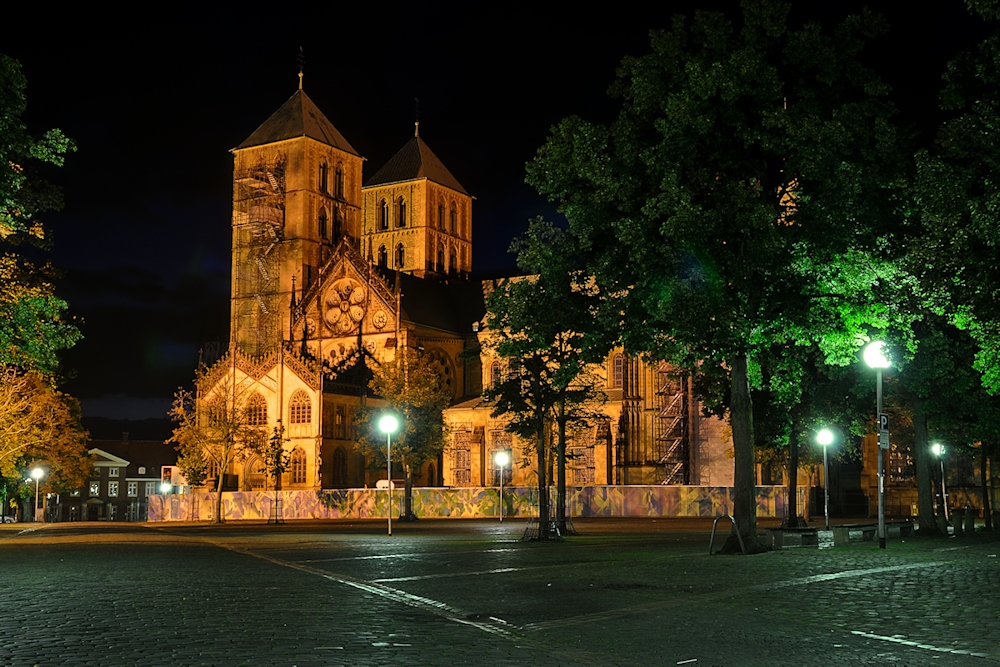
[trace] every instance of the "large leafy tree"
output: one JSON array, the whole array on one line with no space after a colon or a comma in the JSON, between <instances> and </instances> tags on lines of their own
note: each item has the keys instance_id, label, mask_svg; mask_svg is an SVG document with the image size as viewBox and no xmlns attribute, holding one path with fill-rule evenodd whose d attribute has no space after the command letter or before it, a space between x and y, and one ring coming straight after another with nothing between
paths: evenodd
<instances>
[{"instance_id":1,"label":"large leafy tree","mask_svg":"<svg viewBox=\"0 0 1000 667\"><path fill-rule=\"evenodd\" d=\"M537 462L539 493L539 539L546 539L550 530L547 481L546 425L556 424L557 507L556 518L561 530L565 530L565 458L567 425L583 423L594 418L603 396L588 365L599 362L617 336L605 335L598 319L599 293L594 282L580 267L570 235L540 218L532 221L527 232L512 244L519 268L529 275L497 284L487 297L488 346L504 363L505 369L483 395L493 405L493 415L507 418L506 429L532 443Z\"/></svg>"},{"instance_id":2,"label":"large leafy tree","mask_svg":"<svg viewBox=\"0 0 1000 667\"><path fill-rule=\"evenodd\" d=\"M394 459L400 461L405 475L404 505L401 512L403 521L416 519L412 506L412 471L438 456L444 449L446 442L446 429L443 416L444 409L448 407L451 397L429 355L418 349L406 347L398 351L394 360L382 363L375 368L369 385L373 392L387 403L387 408L401 418L401 431L393 436L392 454ZM385 435L377 433L375 427L378 417L386 409L368 406L359 412L358 418L365 436L359 440L358 447L370 462L386 465Z\"/></svg>"},{"instance_id":3,"label":"large leafy tree","mask_svg":"<svg viewBox=\"0 0 1000 667\"><path fill-rule=\"evenodd\" d=\"M777 343L791 340L819 344L828 362L848 363L862 341L871 307L853 298L878 296L864 269L882 227L897 216L895 193L902 162L885 87L857 58L867 39L880 30L881 22L871 15L851 16L831 33L812 23L791 26L788 5L766 0L745 0L739 26L717 13L696 13L692 21L678 16L669 30L652 33L652 54L624 60L612 90L622 106L616 120L606 127L573 116L559 123L528 169L528 182L558 203L597 284L621 322L626 347L692 367L700 363L725 370L729 383L727 401L735 452L735 517L746 539L755 536L754 435L750 388L760 355ZM816 303L836 314L837 330L810 320L810 312ZM828 293L830 283L851 284L834 276L853 276L857 282L848 292Z\"/></svg>"},{"instance_id":4,"label":"large leafy tree","mask_svg":"<svg viewBox=\"0 0 1000 667\"><path fill-rule=\"evenodd\" d=\"M25 80L17 61L0 54L0 362L28 370L35 370L54 375L58 366L57 352L73 345L80 337L79 330L65 317L66 303L55 296L52 267L35 263L22 251L29 248L44 249L50 241L44 225L35 217L42 211L60 208L62 203L59 190L45 181L38 172L45 164L61 166L66 153L75 147L59 130L51 130L39 137L31 136L22 118L26 108Z\"/></svg>"}]
</instances>

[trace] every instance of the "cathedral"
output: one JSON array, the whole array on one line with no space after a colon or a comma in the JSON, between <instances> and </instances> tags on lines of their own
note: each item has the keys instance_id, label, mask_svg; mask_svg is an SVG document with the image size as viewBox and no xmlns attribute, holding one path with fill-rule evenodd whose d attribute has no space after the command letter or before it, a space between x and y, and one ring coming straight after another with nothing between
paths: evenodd
<instances>
[{"instance_id":1,"label":"cathedral","mask_svg":"<svg viewBox=\"0 0 1000 667\"><path fill-rule=\"evenodd\" d=\"M419 135L419 127L392 158L365 179L362 158L301 87L234 150L232 230L231 327L229 350L202 375L199 399L205 406L238 388L249 423L267 433L282 425L291 462L282 480L282 489L307 491L375 486L385 470L372 470L356 448L355 414L361 404L380 405L367 387L371 365L392 361L400 347L420 348L430 356L453 400L445 415L450 441L444 452L413 474L416 487L483 487L503 483L528 487L537 484L533 458L480 398L483 389L500 371L500 360L491 357L485 328L484 283L472 280L473 199ZM597 372L604 382L605 418L573 432L568 449L568 485L650 485L732 486L731 438L724 422L703 416L686 378L667 367L631 357L617 350ZM208 483L225 473L228 490L259 491L268 485L262 459L252 456L233 462L226 471L210 463ZM494 456L503 450L513 462L502 467Z\"/></svg>"}]
</instances>

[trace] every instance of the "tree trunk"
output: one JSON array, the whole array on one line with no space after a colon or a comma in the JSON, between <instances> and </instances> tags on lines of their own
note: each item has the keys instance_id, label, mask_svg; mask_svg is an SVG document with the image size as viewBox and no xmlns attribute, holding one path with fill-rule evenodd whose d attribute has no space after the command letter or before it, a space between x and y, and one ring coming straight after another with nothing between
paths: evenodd
<instances>
[{"instance_id":1,"label":"tree trunk","mask_svg":"<svg viewBox=\"0 0 1000 667\"><path fill-rule=\"evenodd\" d=\"M222 515L222 495L224 476L223 468L220 466L217 482L216 505L216 511L212 523L224 523L225 519Z\"/></svg>"},{"instance_id":2,"label":"tree trunk","mask_svg":"<svg viewBox=\"0 0 1000 667\"><path fill-rule=\"evenodd\" d=\"M404 504L403 510L400 517L400 521L409 522L416 521L417 518L412 509L412 493L413 489L412 482L412 470L410 465L406 464L404 466L405 481Z\"/></svg>"},{"instance_id":3,"label":"tree trunk","mask_svg":"<svg viewBox=\"0 0 1000 667\"><path fill-rule=\"evenodd\" d=\"M793 421L789 441L789 458L787 470L788 475L787 486L788 492L787 515L784 524L789 527L797 527L806 525L804 521L800 524L798 517L797 498L797 478L799 463L798 443L799 437L798 424Z\"/></svg>"},{"instance_id":4,"label":"tree trunk","mask_svg":"<svg viewBox=\"0 0 1000 667\"><path fill-rule=\"evenodd\" d=\"M734 478L734 502L733 515L748 552L754 554L766 550L756 539L756 509L755 460L753 438L752 406L747 371L747 355L737 355L732 361L730 421L733 435L735 465ZM738 543L731 536L726 545L727 552L739 549Z\"/></svg>"},{"instance_id":5,"label":"tree trunk","mask_svg":"<svg viewBox=\"0 0 1000 667\"><path fill-rule=\"evenodd\" d=\"M542 424L539 424L537 445L538 463L539 512L538 523L538 538L540 541L549 539L549 511L546 469L547 468L545 440L545 430Z\"/></svg>"},{"instance_id":6,"label":"tree trunk","mask_svg":"<svg viewBox=\"0 0 1000 667\"><path fill-rule=\"evenodd\" d=\"M933 510L932 476L930 471L931 459L929 453L927 430L927 418L922 399L914 396L913 403L914 414L913 418L914 430L914 463L916 471L918 494L918 529L922 534L939 533Z\"/></svg>"},{"instance_id":7,"label":"tree trunk","mask_svg":"<svg viewBox=\"0 0 1000 667\"><path fill-rule=\"evenodd\" d=\"M981 484L982 502L984 521L984 529L988 531L992 531L992 514L991 501L987 479L987 469L989 460L988 451L989 446L985 441L981 445L981 460L980 464L981 472Z\"/></svg>"},{"instance_id":8,"label":"tree trunk","mask_svg":"<svg viewBox=\"0 0 1000 667\"><path fill-rule=\"evenodd\" d=\"M556 523L561 535L566 533L566 458L566 433L565 398L559 403L559 413L557 421L558 429L558 439L556 452L557 462L557 493L556 516Z\"/></svg>"}]
</instances>

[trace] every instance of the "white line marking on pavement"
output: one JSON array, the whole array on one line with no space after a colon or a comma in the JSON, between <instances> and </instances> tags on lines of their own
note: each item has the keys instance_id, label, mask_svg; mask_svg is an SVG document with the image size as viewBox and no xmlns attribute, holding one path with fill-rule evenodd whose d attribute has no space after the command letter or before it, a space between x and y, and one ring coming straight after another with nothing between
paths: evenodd
<instances>
[{"instance_id":1,"label":"white line marking on pavement","mask_svg":"<svg viewBox=\"0 0 1000 667\"><path fill-rule=\"evenodd\" d=\"M413 581L431 579L481 575L520 571L530 568L519 568L510 567L506 568L500 568L482 571L463 572L451 573L443 573L424 575L393 578L385 578L370 580L374 583L383 583Z\"/></svg>"},{"instance_id":2,"label":"white line marking on pavement","mask_svg":"<svg viewBox=\"0 0 1000 667\"><path fill-rule=\"evenodd\" d=\"M390 559L399 558L426 558L438 555L432 552L412 553L385 554L315 559L303 559L297 562L310 563L334 562L341 561ZM451 551L447 552L449 556L457 554L480 553L504 553L517 551L517 549L507 548L502 549L475 550L467 551Z\"/></svg>"},{"instance_id":3,"label":"white line marking on pavement","mask_svg":"<svg viewBox=\"0 0 1000 667\"><path fill-rule=\"evenodd\" d=\"M752 588L763 589L803 585L845 578L850 578L874 574L923 568L937 567L945 563L942 561L902 565L844 571L835 573L816 575L783 581L772 582L760 584Z\"/></svg>"},{"instance_id":4,"label":"white line marking on pavement","mask_svg":"<svg viewBox=\"0 0 1000 667\"><path fill-rule=\"evenodd\" d=\"M509 631L490 622L482 622L468 618L469 614L439 601L415 595L377 583L361 581L348 576L331 573L299 563L287 561L264 554L219 543L214 544L231 551L251 556L285 567L316 575L335 582L413 607L434 613L454 622L472 626L489 633L508 637L512 636ZM509 627L516 629L512 624L503 623Z\"/></svg>"},{"instance_id":5,"label":"white line marking on pavement","mask_svg":"<svg viewBox=\"0 0 1000 667\"><path fill-rule=\"evenodd\" d=\"M967 650L946 648L907 640L895 637L884 636L855 630L850 633L868 638L880 640L899 644L938 652L989 658L988 654L979 653Z\"/></svg>"}]
</instances>

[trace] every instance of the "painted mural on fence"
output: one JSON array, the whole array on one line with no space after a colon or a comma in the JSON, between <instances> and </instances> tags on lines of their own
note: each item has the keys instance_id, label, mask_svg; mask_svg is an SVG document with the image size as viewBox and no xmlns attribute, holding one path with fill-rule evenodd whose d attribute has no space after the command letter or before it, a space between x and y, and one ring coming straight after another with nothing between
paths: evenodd
<instances>
[{"instance_id":1,"label":"painted mural on fence","mask_svg":"<svg viewBox=\"0 0 1000 667\"><path fill-rule=\"evenodd\" d=\"M567 512L573 516L590 517L647 517L691 516L710 517L732 512L733 489L729 487L677 486L592 486L567 488ZM269 520L279 513L282 519L361 519L386 517L388 498L386 491L371 489L336 489L317 491L224 492L222 500L222 513L226 520ZM497 488L413 488L413 509L417 516L428 518L472 518L495 517L499 515L499 492ZM195 491L184 495L154 495L149 498L148 521L206 521L214 518L216 493ZM532 487L509 487L503 491L504 516L519 517L537 516L538 490ZM787 491L784 487L757 487L757 514L763 517L784 517L787 510ZM403 499L403 489L393 491L393 513L397 515ZM805 508L807 487L798 487L798 507ZM554 508L555 492L552 488L550 503ZM281 501L279 506L274 505L276 492Z\"/></svg>"}]
</instances>

